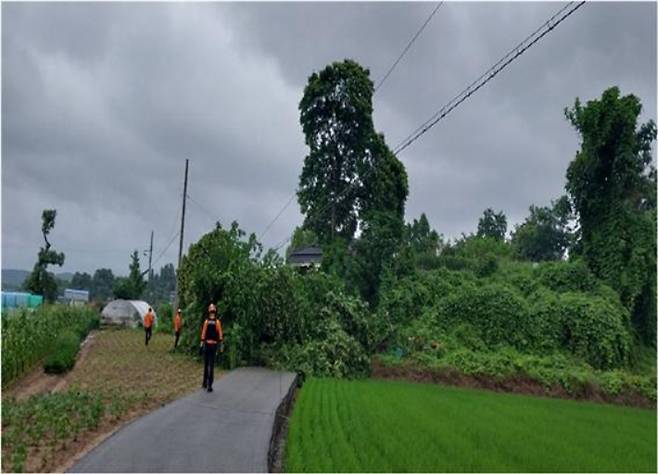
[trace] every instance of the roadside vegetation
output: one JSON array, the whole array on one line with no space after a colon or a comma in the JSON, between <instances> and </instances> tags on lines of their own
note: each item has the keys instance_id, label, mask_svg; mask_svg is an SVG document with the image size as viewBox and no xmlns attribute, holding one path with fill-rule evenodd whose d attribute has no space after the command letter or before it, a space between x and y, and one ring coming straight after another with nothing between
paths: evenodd
<instances>
[{"instance_id":1,"label":"roadside vegetation","mask_svg":"<svg viewBox=\"0 0 658 474\"><path fill-rule=\"evenodd\" d=\"M126 422L191 392L200 385L201 367L194 359L170 352L174 342L171 336L155 333L148 348L144 347L144 331L125 329L104 329L93 333L92 347L65 377L56 379L62 386L18 400L14 395L20 387L21 379L3 390L2 411L2 472L52 472L57 469L63 469L74 456L88 447L97 438ZM3 347L3 364L5 356Z\"/></svg>"},{"instance_id":2,"label":"roadside vegetation","mask_svg":"<svg viewBox=\"0 0 658 474\"><path fill-rule=\"evenodd\" d=\"M47 355L46 365L54 372L61 372L71 368L80 345L80 342L92 328L98 327L99 315L90 308L69 307L58 305L46 305L33 311L22 309L10 312L2 311L2 385L3 389L16 379L43 362Z\"/></svg>"},{"instance_id":3,"label":"roadside vegetation","mask_svg":"<svg viewBox=\"0 0 658 474\"><path fill-rule=\"evenodd\" d=\"M447 242L430 224L425 214L405 225L404 210L408 189L405 169L372 123L372 85L367 70L348 60L330 65L310 77L300 104L300 120L309 149L300 178L298 201L306 220L296 229L286 254L302 246L319 245L323 253L322 268L303 272L289 268L275 250L265 251L254 235L247 236L235 222L228 228L218 226L191 246L177 274L180 303L191 320L185 329L182 345L192 352L197 344L197 333L208 302L218 302L227 337L227 367L257 363L300 372L307 376L360 377L370 374L373 355L378 365L378 376L386 376L386 366L399 376L401 367L430 373L446 371L489 379L513 390L513 381L529 382L545 394L597 399L648 406L656 401L656 172L652 164L651 146L657 136L654 122L638 123L640 100L613 87L583 106L578 99L563 114L581 137L581 147L566 171L565 194L543 206L531 205L527 219L509 232L505 213L486 208L477 224L477 232ZM344 152L336 157L336 142Z\"/></svg>"},{"instance_id":4,"label":"roadside vegetation","mask_svg":"<svg viewBox=\"0 0 658 474\"><path fill-rule=\"evenodd\" d=\"M502 394L426 384L367 380L353 381L313 378L306 382L297 399L290 422L284 468L286 472L656 472L656 433L655 412L641 409L509 394Z\"/></svg>"}]
</instances>

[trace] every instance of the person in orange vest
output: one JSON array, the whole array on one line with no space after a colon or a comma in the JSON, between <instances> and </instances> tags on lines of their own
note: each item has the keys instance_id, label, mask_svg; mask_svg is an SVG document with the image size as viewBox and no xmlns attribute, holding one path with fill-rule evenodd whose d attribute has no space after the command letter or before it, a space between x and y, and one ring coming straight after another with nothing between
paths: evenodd
<instances>
[{"instance_id":1,"label":"person in orange vest","mask_svg":"<svg viewBox=\"0 0 658 474\"><path fill-rule=\"evenodd\" d=\"M208 392L213 392L212 388L214 377L214 363L218 345L223 343L223 333L221 323L217 318L217 310L214 304L211 303L208 308L208 318L204 321L201 334L201 346L204 350L204 370L202 387L207 389Z\"/></svg>"},{"instance_id":2,"label":"person in orange vest","mask_svg":"<svg viewBox=\"0 0 658 474\"><path fill-rule=\"evenodd\" d=\"M145 346L148 346L149 341L152 335L152 328L154 321L154 317L153 312L151 307L149 307L143 321L145 332Z\"/></svg>"},{"instance_id":3,"label":"person in orange vest","mask_svg":"<svg viewBox=\"0 0 658 474\"><path fill-rule=\"evenodd\" d=\"M177 348L177 344L178 344L183 322L182 319L182 312L180 308L178 308L173 320L173 325L175 336L175 340L174 349Z\"/></svg>"}]
</instances>

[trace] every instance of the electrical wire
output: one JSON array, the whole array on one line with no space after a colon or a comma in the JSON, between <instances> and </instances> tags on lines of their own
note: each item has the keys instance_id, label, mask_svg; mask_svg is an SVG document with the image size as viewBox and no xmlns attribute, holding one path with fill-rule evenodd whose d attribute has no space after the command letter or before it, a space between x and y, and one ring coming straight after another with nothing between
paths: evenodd
<instances>
[{"instance_id":1,"label":"electrical wire","mask_svg":"<svg viewBox=\"0 0 658 474\"><path fill-rule=\"evenodd\" d=\"M444 1L440 1L437 5L433 10L425 21L409 42L395 61L374 89L373 96L378 91L396 67L428 24L439 9L443 5Z\"/></svg>"},{"instance_id":2,"label":"electrical wire","mask_svg":"<svg viewBox=\"0 0 658 474\"><path fill-rule=\"evenodd\" d=\"M560 9L538 28L505 55L477 79L445 105L436 113L417 128L393 149L393 154L397 156L457 107L492 79L512 62L530 48L577 10L586 3L582 1L573 6L573 1ZM274 248L276 252L293 238L294 232ZM342 196L354 184L350 184L338 194L337 198ZM327 204L316 213L316 218L329 208ZM374 171L372 166L360 180L361 181Z\"/></svg>"}]
</instances>

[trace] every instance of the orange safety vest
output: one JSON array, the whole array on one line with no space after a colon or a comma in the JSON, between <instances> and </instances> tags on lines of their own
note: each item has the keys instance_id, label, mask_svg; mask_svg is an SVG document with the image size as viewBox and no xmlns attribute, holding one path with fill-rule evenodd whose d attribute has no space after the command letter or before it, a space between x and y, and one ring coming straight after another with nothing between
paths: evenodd
<instances>
[{"instance_id":1,"label":"orange safety vest","mask_svg":"<svg viewBox=\"0 0 658 474\"><path fill-rule=\"evenodd\" d=\"M201 341L210 344L216 344L220 341L223 341L223 333L221 323L218 319L206 319L204 322L201 334ZM208 334L208 340L205 339Z\"/></svg>"},{"instance_id":2,"label":"orange safety vest","mask_svg":"<svg viewBox=\"0 0 658 474\"><path fill-rule=\"evenodd\" d=\"M176 314L173 321L174 331L176 332L180 331L180 330L182 326L182 319L179 313L176 313Z\"/></svg>"},{"instance_id":3,"label":"orange safety vest","mask_svg":"<svg viewBox=\"0 0 658 474\"><path fill-rule=\"evenodd\" d=\"M149 312L145 315L144 320L144 326L145 328L149 328L153 325L154 319L153 313L151 312Z\"/></svg>"}]
</instances>

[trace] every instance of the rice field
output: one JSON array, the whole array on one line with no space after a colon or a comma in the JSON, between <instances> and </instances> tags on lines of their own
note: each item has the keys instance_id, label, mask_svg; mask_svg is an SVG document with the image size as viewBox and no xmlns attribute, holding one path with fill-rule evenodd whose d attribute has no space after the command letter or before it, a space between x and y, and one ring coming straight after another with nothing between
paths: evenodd
<instances>
[{"instance_id":1,"label":"rice field","mask_svg":"<svg viewBox=\"0 0 658 474\"><path fill-rule=\"evenodd\" d=\"M652 410L462 389L437 385L373 380L352 381L332 379L309 379L301 389L291 417L285 455L285 470L291 472L543 472L656 472L656 412Z\"/></svg>"}]
</instances>

